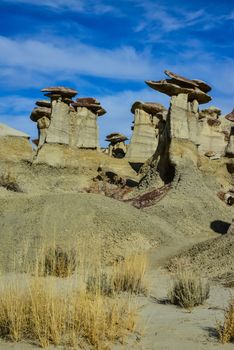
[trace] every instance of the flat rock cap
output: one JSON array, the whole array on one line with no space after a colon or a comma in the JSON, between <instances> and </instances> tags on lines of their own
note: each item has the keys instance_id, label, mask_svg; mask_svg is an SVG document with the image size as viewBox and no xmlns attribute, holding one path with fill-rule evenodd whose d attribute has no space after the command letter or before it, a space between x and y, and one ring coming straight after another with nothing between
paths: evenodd
<instances>
[{"instance_id":1,"label":"flat rock cap","mask_svg":"<svg viewBox=\"0 0 234 350\"><path fill-rule=\"evenodd\" d=\"M45 107L36 107L36 109L35 107L31 113L30 118L30 119L35 122L42 117L45 116L49 118L51 115L51 108Z\"/></svg>"},{"instance_id":2,"label":"flat rock cap","mask_svg":"<svg viewBox=\"0 0 234 350\"><path fill-rule=\"evenodd\" d=\"M30 138L30 136L23 132L16 129L12 128L7 125L3 124L0 124L0 137L9 137L7 136L16 137Z\"/></svg>"},{"instance_id":3,"label":"flat rock cap","mask_svg":"<svg viewBox=\"0 0 234 350\"><path fill-rule=\"evenodd\" d=\"M120 133L116 132L117 133L112 133L108 135L107 135L105 140L110 142L114 141L115 142L119 142L123 141L121 142L128 140L128 138L124 135Z\"/></svg>"},{"instance_id":4,"label":"flat rock cap","mask_svg":"<svg viewBox=\"0 0 234 350\"><path fill-rule=\"evenodd\" d=\"M174 80L165 79L164 80L156 81L146 81L146 84L155 90L166 94L169 96L176 96L182 93L188 95L188 101L198 100L198 103L202 104L210 102L212 98L197 87L192 88L184 87L179 86L179 85L172 82Z\"/></svg>"},{"instance_id":5,"label":"flat rock cap","mask_svg":"<svg viewBox=\"0 0 234 350\"><path fill-rule=\"evenodd\" d=\"M97 115L100 116L104 115L106 112L104 108L102 108L100 102L94 98L88 97L84 98L80 98L76 99L76 102L74 102L73 101L72 106L76 108L79 107L85 107L90 110Z\"/></svg>"},{"instance_id":6,"label":"flat rock cap","mask_svg":"<svg viewBox=\"0 0 234 350\"><path fill-rule=\"evenodd\" d=\"M136 101L132 106L131 111L134 115L136 109L140 109L145 111L147 113L154 115L160 112L162 112L166 110L166 109L162 104L158 103L150 102L146 102Z\"/></svg>"},{"instance_id":7,"label":"flat rock cap","mask_svg":"<svg viewBox=\"0 0 234 350\"><path fill-rule=\"evenodd\" d=\"M42 92L46 92L48 93L61 95L63 96L74 97L78 92L74 89L61 86L56 86L58 87L50 87L44 88L40 91Z\"/></svg>"},{"instance_id":8,"label":"flat rock cap","mask_svg":"<svg viewBox=\"0 0 234 350\"><path fill-rule=\"evenodd\" d=\"M45 107L50 108L51 106L51 101L49 100L38 100L37 102L36 100L36 105L40 107Z\"/></svg>"},{"instance_id":9,"label":"flat rock cap","mask_svg":"<svg viewBox=\"0 0 234 350\"><path fill-rule=\"evenodd\" d=\"M231 112L225 116L226 119L232 122L234 122L234 110L233 108L232 112Z\"/></svg>"}]
</instances>

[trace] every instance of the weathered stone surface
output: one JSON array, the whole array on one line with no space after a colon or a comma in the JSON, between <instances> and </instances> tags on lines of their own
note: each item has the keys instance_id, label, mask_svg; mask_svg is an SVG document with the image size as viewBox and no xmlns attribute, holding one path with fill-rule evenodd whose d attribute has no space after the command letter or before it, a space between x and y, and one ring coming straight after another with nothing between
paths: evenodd
<instances>
[{"instance_id":1,"label":"weathered stone surface","mask_svg":"<svg viewBox=\"0 0 234 350\"><path fill-rule=\"evenodd\" d=\"M80 98L75 101L77 102L72 103L72 106L75 108L82 107L80 108L84 107L88 108L88 109L98 116L101 116L105 114L107 112L101 107L100 102L93 98L87 97L89 98Z\"/></svg>"},{"instance_id":2,"label":"weathered stone surface","mask_svg":"<svg viewBox=\"0 0 234 350\"><path fill-rule=\"evenodd\" d=\"M61 96L74 97L78 92L74 89L61 86L56 86L58 87L49 87L41 89L41 92L45 92L53 94L56 94Z\"/></svg>"},{"instance_id":3,"label":"weathered stone surface","mask_svg":"<svg viewBox=\"0 0 234 350\"><path fill-rule=\"evenodd\" d=\"M199 87L199 86L195 81L191 80L188 79L172 72L168 70L165 70L164 72L167 76L171 78L173 83L180 85L178 86L193 88Z\"/></svg>"},{"instance_id":4,"label":"weathered stone surface","mask_svg":"<svg viewBox=\"0 0 234 350\"><path fill-rule=\"evenodd\" d=\"M226 150L226 155L231 158L234 158L234 127L231 127L231 131L230 134L229 139Z\"/></svg>"},{"instance_id":5,"label":"weathered stone surface","mask_svg":"<svg viewBox=\"0 0 234 350\"><path fill-rule=\"evenodd\" d=\"M64 103L63 101L57 100L52 100L52 111L50 119L51 119L49 127L47 130L47 133L45 141L48 143L53 143L64 144L69 145L70 133L70 118L69 114L70 112L68 104Z\"/></svg>"}]
</instances>

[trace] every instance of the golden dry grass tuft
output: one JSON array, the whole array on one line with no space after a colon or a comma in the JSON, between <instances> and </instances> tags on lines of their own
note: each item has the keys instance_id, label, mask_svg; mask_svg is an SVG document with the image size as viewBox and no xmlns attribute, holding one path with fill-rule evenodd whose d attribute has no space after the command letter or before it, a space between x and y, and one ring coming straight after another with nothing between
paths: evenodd
<instances>
[{"instance_id":1,"label":"golden dry grass tuft","mask_svg":"<svg viewBox=\"0 0 234 350\"><path fill-rule=\"evenodd\" d=\"M78 346L84 341L93 346L94 349L108 349L110 343L117 341L121 341L128 332L133 330L135 325L135 309L130 303L128 298L122 299L118 298L114 299L98 294L89 293L82 291L77 287L71 286L64 288L58 288L57 279L32 277L28 277L23 285L18 284L16 289L15 281L9 284L9 280L5 285L1 287L0 296L0 336L5 339L16 341L27 340L35 343L44 348L51 344L69 346Z\"/></svg>"},{"instance_id":2,"label":"golden dry grass tuft","mask_svg":"<svg viewBox=\"0 0 234 350\"><path fill-rule=\"evenodd\" d=\"M185 270L177 273L175 277L173 285L171 289L168 294L170 302L173 304L180 306L184 308L191 308L203 304L205 300L209 297L210 288L209 283L204 281L198 276L193 272Z\"/></svg>"},{"instance_id":3,"label":"golden dry grass tuft","mask_svg":"<svg viewBox=\"0 0 234 350\"><path fill-rule=\"evenodd\" d=\"M147 263L144 255L131 256L109 268L104 268L98 260L94 262L82 261L81 257L76 256L73 250L63 250L55 246L55 249L43 249L43 253L37 257L35 266L31 267L28 273L11 275L10 280L2 276L0 283L0 337L12 341L17 342L22 340L34 343L44 348L51 344L75 347L87 344L95 349L109 349L112 342L121 342L128 333L134 330L136 317L136 309L131 294L146 293L145 272ZM122 291L126 293L121 295Z\"/></svg>"},{"instance_id":4,"label":"golden dry grass tuft","mask_svg":"<svg viewBox=\"0 0 234 350\"><path fill-rule=\"evenodd\" d=\"M223 325L218 325L218 330L219 338L222 344L223 343L234 342L234 297L232 297L226 310L225 311L224 317L224 321Z\"/></svg>"}]
</instances>

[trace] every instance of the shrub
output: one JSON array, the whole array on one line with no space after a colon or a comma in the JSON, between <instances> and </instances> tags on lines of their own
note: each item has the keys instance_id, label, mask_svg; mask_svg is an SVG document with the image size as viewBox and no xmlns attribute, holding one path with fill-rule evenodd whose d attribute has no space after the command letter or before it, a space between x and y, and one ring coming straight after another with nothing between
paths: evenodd
<instances>
[{"instance_id":1,"label":"shrub","mask_svg":"<svg viewBox=\"0 0 234 350\"><path fill-rule=\"evenodd\" d=\"M223 325L218 325L218 332L221 343L234 342L234 299L233 297L230 301L228 306L226 310L225 311L224 317L224 321Z\"/></svg>"},{"instance_id":2,"label":"shrub","mask_svg":"<svg viewBox=\"0 0 234 350\"><path fill-rule=\"evenodd\" d=\"M17 192L22 192L22 190L17 182L16 178L9 172L6 173L0 176L0 186L4 187L5 188L10 191Z\"/></svg>"},{"instance_id":3,"label":"shrub","mask_svg":"<svg viewBox=\"0 0 234 350\"><path fill-rule=\"evenodd\" d=\"M106 273L102 272L100 275L96 274L96 275L93 274L88 276L86 290L88 291L86 292L92 293L94 294L99 293L103 295L112 296L114 293L114 289L111 277Z\"/></svg>"},{"instance_id":4,"label":"shrub","mask_svg":"<svg viewBox=\"0 0 234 350\"><path fill-rule=\"evenodd\" d=\"M172 304L178 305L185 308L191 308L203 304L205 300L209 297L210 288L208 282L204 282L200 277L191 272L186 271L184 272L179 272L176 276L172 289L169 292L169 299Z\"/></svg>"},{"instance_id":5,"label":"shrub","mask_svg":"<svg viewBox=\"0 0 234 350\"><path fill-rule=\"evenodd\" d=\"M117 292L128 292L138 294L146 294L147 290L146 284L144 279L147 265L147 260L145 255L134 255L127 258L123 261L114 265L112 280L114 290Z\"/></svg>"},{"instance_id":6,"label":"shrub","mask_svg":"<svg viewBox=\"0 0 234 350\"><path fill-rule=\"evenodd\" d=\"M44 275L50 275L58 277L67 277L73 273L75 271L76 267L76 255L74 250L66 251L61 248L62 247L56 246L55 248L51 248L46 252L44 260Z\"/></svg>"}]
</instances>

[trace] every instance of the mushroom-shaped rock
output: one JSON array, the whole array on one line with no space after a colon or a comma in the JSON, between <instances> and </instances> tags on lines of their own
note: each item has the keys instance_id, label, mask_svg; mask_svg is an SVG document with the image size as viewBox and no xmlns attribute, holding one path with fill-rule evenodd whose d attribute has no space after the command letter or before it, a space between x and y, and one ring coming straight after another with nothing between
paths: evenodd
<instances>
[{"instance_id":1,"label":"mushroom-shaped rock","mask_svg":"<svg viewBox=\"0 0 234 350\"><path fill-rule=\"evenodd\" d=\"M51 114L51 108L43 107L37 107L35 108L34 108L30 116L30 119L35 122L37 122L37 120L45 116L49 118L50 118Z\"/></svg>"},{"instance_id":2,"label":"mushroom-shaped rock","mask_svg":"<svg viewBox=\"0 0 234 350\"><path fill-rule=\"evenodd\" d=\"M38 100L37 102L36 100L36 105L40 107L45 107L50 108L51 106L51 101L49 100Z\"/></svg>"},{"instance_id":3,"label":"mushroom-shaped rock","mask_svg":"<svg viewBox=\"0 0 234 350\"><path fill-rule=\"evenodd\" d=\"M112 133L108 135L107 135L105 140L112 143L121 142L123 142L129 139L124 135L120 133L115 132L117 133Z\"/></svg>"},{"instance_id":4,"label":"mushroom-shaped rock","mask_svg":"<svg viewBox=\"0 0 234 350\"><path fill-rule=\"evenodd\" d=\"M188 101L190 102L196 100L201 104L207 103L211 101L211 97L196 87L194 89L192 88L182 87L176 84L171 82L171 80L165 79L166 80L154 81L146 81L146 84L155 90L166 94L169 96L176 96L180 94L187 94L188 96Z\"/></svg>"},{"instance_id":5,"label":"mushroom-shaped rock","mask_svg":"<svg viewBox=\"0 0 234 350\"><path fill-rule=\"evenodd\" d=\"M232 122L234 122L234 110L233 108L232 112L231 112L225 116L226 119Z\"/></svg>"},{"instance_id":6,"label":"mushroom-shaped rock","mask_svg":"<svg viewBox=\"0 0 234 350\"><path fill-rule=\"evenodd\" d=\"M74 89L61 86L56 86L58 87L51 87L43 88L41 91L41 92L45 92L50 94L49 96L53 96L54 95L70 97L71 98L75 96L78 92ZM48 96L48 94L46 95Z\"/></svg>"},{"instance_id":7,"label":"mushroom-shaped rock","mask_svg":"<svg viewBox=\"0 0 234 350\"><path fill-rule=\"evenodd\" d=\"M158 113L165 111L166 109L163 105L159 103L147 102L136 101L132 106L131 111L134 115L136 109L141 109L145 111L147 113L152 115L156 115Z\"/></svg>"}]
</instances>

